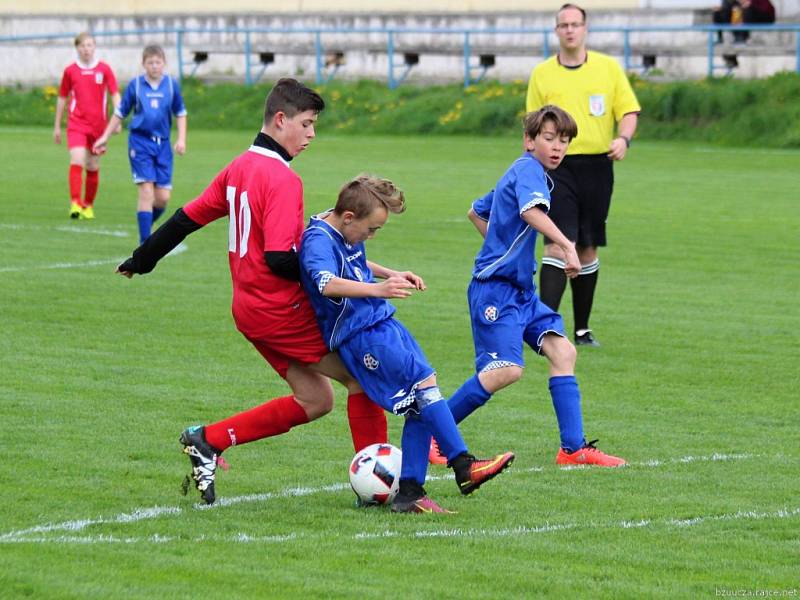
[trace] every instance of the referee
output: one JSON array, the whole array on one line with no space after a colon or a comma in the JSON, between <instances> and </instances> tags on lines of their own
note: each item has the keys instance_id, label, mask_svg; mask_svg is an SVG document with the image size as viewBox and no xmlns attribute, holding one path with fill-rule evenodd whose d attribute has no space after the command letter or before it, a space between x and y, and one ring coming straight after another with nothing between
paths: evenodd
<instances>
[{"instance_id":1,"label":"referee","mask_svg":"<svg viewBox=\"0 0 800 600\"><path fill-rule=\"evenodd\" d=\"M555 31L559 41L559 53L535 67L530 77L526 106L528 112L537 110L547 104L554 104L569 112L578 124L578 135L572 142L561 165L549 174L555 183L549 215L566 237L575 242L581 265L579 276L571 280L576 345L599 346L590 329L589 321L599 270L597 247L606 245L606 224L613 187L613 162L624 159L636 128L640 107L626 76L618 62L609 56L586 49L586 11L574 4L564 4L557 13ZM563 251L546 237L540 277L540 298L557 312L566 284Z\"/></svg>"}]
</instances>

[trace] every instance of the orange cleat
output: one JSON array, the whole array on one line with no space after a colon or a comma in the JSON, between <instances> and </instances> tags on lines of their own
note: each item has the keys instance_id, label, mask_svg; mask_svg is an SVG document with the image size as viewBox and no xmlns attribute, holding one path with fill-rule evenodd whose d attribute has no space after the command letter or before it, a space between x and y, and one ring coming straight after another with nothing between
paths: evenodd
<instances>
[{"instance_id":1,"label":"orange cleat","mask_svg":"<svg viewBox=\"0 0 800 600\"><path fill-rule=\"evenodd\" d=\"M452 514L454 513L441 507L434 501L427 496L408 501L399 501L396 499L392 504L391 511L397 513L433 513Z\"/></svg>"},{"instance_id":2,"label":"orange cleat","mask_svg":"<svg viewBox=\"0 0 800 600\"><path fill-rule=\"evenodd\" d=\"M446 456L442 453L438 443L435 438L432 438L430 447L429 452L429 463L433 465L447 465L447 460Z\"/></svg>"},{"instance_id":3,"label":"orange cleat","mask_svg":"<svg viewBox=\"0 0 800 600\"><path fill-rule=\"evenodd\" d=\"M627 464L624 459L604 453L596 448L595 443L599 440L592 440L582 448L574 452L570 453L561 448L558 453L556 459L556 464L562 466L585 465L591 465L605 467L619 467Z\"/></svg>"},{"instance_id":4,"label":"orange cleat","mask_svg":"<svg viewBox=\"0 0 800 600\"><path fill-rule=\"evenodd\" d=\"M511 465L516 456L511 452L507 452L488 459L476 459L473 455L463 454L455 458L449 465L454 468L456 481L462 494L467 495L478 489L484 483L493 478Z\"/></svg>"}]
</instances>

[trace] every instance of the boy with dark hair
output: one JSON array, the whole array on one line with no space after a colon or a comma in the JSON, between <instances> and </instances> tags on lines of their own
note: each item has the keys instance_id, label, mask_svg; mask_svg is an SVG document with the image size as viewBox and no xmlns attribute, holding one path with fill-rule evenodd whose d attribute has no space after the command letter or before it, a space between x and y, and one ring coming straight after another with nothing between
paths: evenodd
<instances>
[{"instance_id":1,"label":"boy with dark hair","mask_svg":"<svg viewBox=\"0 0 800 600\"><path fill-rule=\"evenodd\" d=\"M192 232L217 219L229 217L228 253L233 289L232 312L237 327L290 386L292 393L204 427L190 427L179 438L192 464L192 477L206 504L215 501L215 475L218 456L229 447L280 434L327 414L333 407L334 395L328 376L348 387L348 414L355 449L387 441L386 420L381 409L369 401L335 355L326 348L307 297L299 282L298 250L304 226L302 181L288 164L315 139L315 122L326 104L318 94L294 79L279 79L267 99L266 119L252 146L223 169L200 196L179 210L122 263L116 271L127 277L151 272L157 262Z\"/></svg>"},{"instance_id":2,"label":"boy with dark hair","mask_svg":"<svg viewBox=\"0 0 800 600\"><path fill-rule=\"evenodd\" d=\"M56 105L53 136L56 145L62 142L61 123L65 108L69 99L67 130L67 143L70 156L69 182L70 202L69 216L74 219L94 219L93 207L99 185L99 164L100 154L92 151L95 140L103 133L107 123L107 94L111 95L114 109L120 104L120 97L115 76L109 65L94 58L96 44L92 34L83 31L74 40L79 60L64 69ZM84 168L86 172L85 193L81 198L82 176Z\"/></svg>"},{"instance_id":3,"label":"boy with dark hair","mask_svg":"<svg viewBox=\"0 0 800 600\"><path fill-rule=\"evenodd\" d=\"M301 278L315 311L326 343L331 351L337 351L344 364L371 398L387 410L406 417L402 438L403 457L399 491L392 504L393 512L414 513L447 512L427 496L424 487L430 438L433 433L440 442L462 494L469 494L512 464L514 454L507 452L486 460L479 460L467 453L467 448L437 385L435 373L415 340L404 326L393 317L395 309L386 299L409 297L410 289L425 290L424 280L410 271L398 272L366 260L365 243L386 223L389 213L400 213L405 209L404 196L390 181L362 174L343 186L334 209L312 218L304 235L301 250ZM374 281L373 276L383 278L381 282Z\"/></svg>"},{"instance_id":4,"label":"boy with dark hair","mask_svg":"<svg viewBox=\"0 0 800 600\"><path fill-rule=\"evenodd\" d=\"M560 247L565 257L566 276L576 277L581 267L574 246L548 217L552 184L547 172L558 167L571 141L577 134L577 125L570 115L556 106L548 105L526 115L524 122L524 145L526 152L511 165L492 191L475 201L467 215L485 240L476 258L468 295L476 360L476 373L455 392L448 403L456 423L460 422L489 400L494 393L520 379L523 371L523 342L548 359L550 375L549 389L559 426L561 445L555 461L560 465L582 464L612 467L626 464L623 459L602 453L593 445L597 440L586 443L583 429L580 392L574 373L576 349L565 336L562 317L541 301L536 293L534 279L536 264L534 253L537 231L546 236ZM439 454L435 440L432 444L430 458L435 463Z\"/></svg>"},{"instance_id":5,"label":"boy with dark hair","mask_svg":"<svg viewBox=\"0 0 800 600\"><path fill-rule=\"evenodd\" d=\"M141 244L150 234L152 225L163 213L170 198L172 186L173 154L170 142L172 115L176 117L178 136L173 150L182 156L186 149L187 113L178 82L170 76L163 73L166 62L164 50L159 46L149 45L143 49L142 62L145 73L132 80L127 87L121 103L116 109L106 129L94 145L95 152L104 152L107 141L112 132L118 131L122 122L132 110L134 115L129 128L128 151L133 180L138 190L137 221Z\"/></svg>"}]
</instances>

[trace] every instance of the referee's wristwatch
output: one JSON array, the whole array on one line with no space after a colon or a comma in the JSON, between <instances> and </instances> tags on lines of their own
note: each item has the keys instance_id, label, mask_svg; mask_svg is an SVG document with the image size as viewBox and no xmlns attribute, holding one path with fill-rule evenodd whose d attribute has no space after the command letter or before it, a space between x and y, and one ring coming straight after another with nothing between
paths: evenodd
<instances>
[{"instance_id":1,"label":"referee's wristwatch","mask_svg":"<svg viewBox=\"0 0 800 600\"><path fill-rule=\"evenodd\" d=\"M622 139L624 140L626 144L626 148L630 148L631 144L631 138L623 135L618 135L617 138Z\"/></svg>"}]
</instances>

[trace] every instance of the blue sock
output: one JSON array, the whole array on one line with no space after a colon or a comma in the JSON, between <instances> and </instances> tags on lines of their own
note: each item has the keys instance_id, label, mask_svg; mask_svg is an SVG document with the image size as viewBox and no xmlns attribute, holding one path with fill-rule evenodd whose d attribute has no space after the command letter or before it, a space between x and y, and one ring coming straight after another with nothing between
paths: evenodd
<instances>
[{"instance_id":1,"label":"blue sock","mask_svg":"<svg viewBox=\"0 0 800 600\"><path fill-rule=\"evenodd\" d=\"M166 207L155 207L154 205L152 213L152 222L155 223L160 217L164 212Z\"/></svg>"},{"instance_id":2,"label":"blue sock","mask_svg":"<svg viewBox=\"0 0 800 600\"><path fill-rule=\"evenodd\" d=\"M406 416L401 438L401 447L403 456L401 470L401 479L412 479L421 485L425 483L428 466L428 454L431 437L429 430L417 414L410 414Z\"/></svg>"},{"instance_id":3,"label":"blue sock","mask_svg":"<svg viewBox=\"0 0 800 600\"><path fill-rule=\"evenodd\" d=\"M459 423L477 409L486 403L490 399L491 395L481 384L477 375L475 375L466 381L462 385L451 397L447 403L453 415L455 422Z\"/></svg>"},{"instance_id":4,"label":"blue sock","mask_svg":"<svg viewBox=\"0 0 800 600\"><path fill-rule=\"evenodd\" d=\"M585 443L582 420L581 405L581 397L577 381L574 375L567 376L554 376L549 379L549 388L559 427L561 443L561 447L568 451L573 452L583 447Z\"/></svg>"},{"instance_id":5,"label":"blue sock","mask_svg":"<svg viewBox=\"0 0 800 600\"><path fill-rule=\"evenodd\" d=\"M467 452L467 447L454 420L447 403L442 400L428 405L421 410L420 418L425 424L429 433L436 438L441 450L447 457L449 461L461 454ZM427 461L427 447L424 454Z\"/></svg>"},{"instance_id":6,"label":"blue sock","mask_svg":"<svg viewBox=\"0 0 800 600\"><path fill-rule=\"evenodd\" d=\"M153 213L149 211L137 211L137 218L139 230L140 244L142 243L150 236L153 222Z\"/></svg>"}]
</instances>

